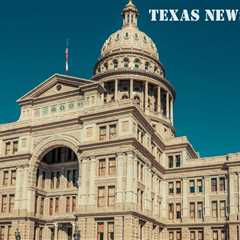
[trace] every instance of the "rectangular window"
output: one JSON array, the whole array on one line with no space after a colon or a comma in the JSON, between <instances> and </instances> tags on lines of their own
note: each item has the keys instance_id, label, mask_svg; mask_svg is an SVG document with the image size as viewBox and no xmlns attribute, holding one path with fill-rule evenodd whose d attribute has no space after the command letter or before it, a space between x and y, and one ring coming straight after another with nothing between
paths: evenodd
<instances>
[{"instance_id":1,"label":"rectangular window","mask_svg":"<svg viewBox=\"0 0 240 240\"><path fill-rule=\"evenodd\" d=\"M42 196L40 204L40 214L43 215L44 211L44 199Z\"/></svg>"},{"instance_id":2,"label":"rectangular window","mask_svg":"<svg viewBox=\"0 0 240 240\"><path fill-rule=\"evenodd\" d=\"M0 240L5 240L5 227L4 226L0 226Z\"/></svg>"},{"instance_id":3,"label":"rectangular window","mask_svg":"<svg viewBox=\"0 0 240 240\"><path fill-rule=\"evenodd\" d=\"M196 240L196 235L195 231L191 231L190 234L190 240Z\"/></svg>"},{"instance_id":4,"label":"rectangular window","mask_svg":"<svg viewBox=\"0 0 240 240\"><path fill-rule=\"evenodd\" d=\"M9 196L9 212L12 213L14 209L15 197L16 196L12 194L10 195Z\"/></svg>"},{"instance_id":5,"label":"rectangular window","mask_svg":"<svg viewBox=\"0 0 240 240\"><path fill-rule=\"evenodd\" d=\"M181 219L181 205L182 204L178 203L176 205L176 219Z\"/></svg>"},{"instance_id":6,"label":"rectangular window","mask_svg":"<svg viewBox=\"0 0 240 240\"><path fill-rule=\"evenodd\" d=\"M36 196L35 199L35 204L34 213L37 214L38 212L38 196Z\"/></svg>"},{"instance_id":7,"label":"rectangular window","mask_svg":"<svg viewBox=\"0 0 240 240\"><path fill-rule=\"evenodd\" d=\"M56 172L56 188L59 188L60 186L60 172Z\"/></svg>"},{"instance_id":8,"label":"rectangular window","mask_svg":"<svg viewBox=\"0 0 240 240\"><path fill-rule=\"evenodd\" d=\"M213 232L213 240L218 240L218 231L216 230L214 231Z\"/></svg>"},{"instance_id":9,"label":"rectangular window","mask_svg":"<svg viewBox=\"0 0 240 240\"><path fill-rule=\"evenodd\" d=\"M221 240L225 240L226 238L225 234L225 230L223 228L221 231Z\"/></svg>"},{"instance_id":10,"label":"rectangular window","mask_svg":"<svg viewBox=\"0 0 240 240\"><path fill-rule=\"evenodd\" d=\"M190 188L190 193L195 193L195 181L194 180L190 180L189 182Z\"/></svg>"},{"instance_id":11,"label":"rectangular window","mask_svg":"<svg viewBox=\"0 0 240 240\"><path fill-rule=\"evenodd\" d=\"M181 231L177 231L176 234L176 240L182 240L182 236Z\"/></svg>"},{"instance_id":12,"label":"rectangular window","mask_svg":"<svg viewBox=\"0 0 240 240\"><path fill-rule=\"evenodd\" d=\"M225 177L220 177L219 179L220 191L225 192L226 188L225 190Z\"/></svg>"},{"instance_id":13,"label":"rectangular window","mask_svg":"<svg viewBox=\"0 0 240 240\"><path fill-rule=\"evenodd\" d=\"M9 177L9 171L4 171L3 174L3 185L6 186L8 185Z\"/></svg>"},{"instance_id":14,"label":"rectangular window","mask_svg":"<svg viewBox=\"0 0 240 240\"><path fill-rule=\"evenodd\" d=\"M110 125L109 128L109 138L112 139L116 138L117 134L117 128L116 124L112 124L114 125Z\"/></svg>"},{"instance_id":15,"label":"rectangular window","mask_svg":"<svg viewBox=\"0 0 240 240\"><path fill-rule=\"evenodd\" d=\"M108 224L108 240L114 240L114 223L110 222Z\"/></svg>"},{"instance_id":16,"label":"rectangular window","mask_svg":"<svg viewBox=\"0 0 240 240\"><path fill-rule=\"evenodd\" d=\"M213 192L217 192L217 178L212 178L211 181L211 191Z\"/></svg>"},{"instance_id":17,"label":"rectangular window","mask_svg":"<svg viewBox=\"0 0 240 240\"><path fill-rule=\"evenodd\" d=\"M198 240L203 240L204 239L203 236L203 231L201 230L202 231L198 231Z\"/></svg>"},{"instance_id":18,"label":"rectangular window","mask_svg":"<svg viewBox=\"0 0 240 240\"><path fill-rule=\"evenodd\" d=\"M143 208L143 196L144 192L142 191L140 191L140 209L142 212Z\"/></svg>"},{"instance_id":19,"label":"rectangular window","mask_svg":"<svg viewBox=\"0 0 240 240\"><path fill-rule=\"evenodd\" d=\"M72 178L73 186L76 187L77 187L78 177L77 171L75 168L72 172Z\"/></svg>"},{"instance_id":20,"label":"rectangular window","mask_svg":"<svg viewBox=\"0 0 240 240\"><path fill-rule=\"evenodd\" d=\"M16 183L16 170L12 170L11 173L11 185L15 185Z\"/></svg>"},{"instance_id":21,"label":"rectangular window","mask_svg":"<svg viewBox=\"0 0 240 240\"><path fill-rule=\"evenodd\" d=\"M13 144L13 154L16 154L18 151L18 141L14 141Z\"/></svg>"},{"instance_id":22,"label":"rectangular window","mask_svg":"<svg viewBox=\"0 0 240 240\"><path fill-rule=\"evenodd\" d=\"M39 230L39 240L43 240L43 227L40 227Z\"/></svg>"},{"instance_id":23,"label":"rectangular window","mask_svg":"<svg viewBox=\"0 0 240 240\"><path fill-rule=\"evenodd\" d=\"M74 195L72 198L72 212L75 212L76 210L76 198Z\"/></svg>"},{"instance_id":24,"label":"rectangular window","mask_svg":"<svg viewBox=\"0 0 240 240\"><path fill-rule=\"evenodd\" d=\"M51 172L51 179L50 188L53 189L54 187L54 176L55 176L54 172Z\"/></svg>"},{"instance_id":25,"label":"rectangular window","mask_svg":"<svg viewBox=\"0 0 240 240\"><path fill-rule=\"evenodd\" d=\"M55 213L58 213L59 211L59 199L57 196L55 199Z\"/></svg>"},{"instance_id":26,"label":"rectangular window","mask_svg":"<svg viewBox=\"0 0 240 240\"><path fill-rule=\"evenodd\" d=\"M191 202L190 205L190 218L193 219L195 218L195 202Z\"/></svg>"},{"instance_id":27,"label":"rectangular window","mask_svg":"<svg viewBox=\"0 0 240 240\"><path fill-rule=\"evenodd\" d=\"M44 189L45 188L45 184L46 174L43 170L42 175L42 188Z\"/></svg>"},{"instance_id":28,"label":"rectangular window","mask_svg":"<svg viewBox=\"0 0 240 240\"><path fill-rule=\"evenodd\" d=\"M170 182L168 183L169 195L173 195L174 193L174 183L172 182Z\"/></svg>"},{"instance_id":29,"label":"rectangular window","mask_svg":"<svg viewBox=\"0 0 240 240\"><path fill-rule=\"evenodd\" d=\"M169 232L169 240L174 240L174 232Z\"/></svg>"},{"instance_id":30,"label":"rectangular window","mask_svg":"<svg viewBox=\"0 0 240 240\"><path fill-rule=\"evenodd\" d=\"M143 181L144 171L144 167L141 163L140 168L140 180Z\"/></svg>"},{"instance_id":31,"label":"rectangular window","mask_svg":"<svg viewBox=\"0 0 240 240\"><path fill-rule=\"evenodd\" d=\"M108 172L110 176L112 176L116 175L116 159L115 158L111 158L109 159Z\"/></svg>"},{"instance_id":32,"label":"rectangular window","mask_svg":"<svg viewBox=\"0 0 240 240\"><path fill-rule=\"evenodd\" d=\"M213 218L217 218L218 216L218 212L217 201L212 201L212 216Z\"/></svg>"},{"instance_id":33,"label":"rectangular window","mask_svg":"<svg viewBox=\"0 0 240 240\"><path fill-rule=\"evenodd\" d=\"M181 193L181 182L180 181L176 181L176 193L179 194Z\"/></svg>"},{"instance_id":34,"label":"rectangular window","mask_svg":"<svg viewBox=\"0 0 240 240\"><path fill-rule=\"evenodd\" d=\"M182 167L181 166L181 155L177 155L175 156L176 162L176 168Z\"/></svg>"},{"instance_id":35,"label":"rectangular window","mask_svg":"<svg viewBox=\"0 0 240 240\"><path fill-rule=\"evenodd\" d=\"M1 211L2 213L6 213L7 211L7 195L2 195L2 200Z\"/></svg>"},{"instance_id":36,"label":"rectangular window","mask_svg":"<svg viewBox=\"0 0 240 240\"><path fill-rule=\"evenodd\" d=\"M99 162L99 166L98 175L101 176L105 176L106 174L106 159L100 159Z\"/></svg>"},{"instance_id":37,"label":"rectangular window","mask_svg":"<svg viewBox=\"0 0 240 240\"><path fill-rule=\"evenodd\" d=\"M98 187L98 207L104 207L105 205L105 187Z\"/></svg>"},{"instance_id":38,"label":"rectangular window","mask_svg":"<svg viewBox=\"0 0 240 240\"><path fill-rule=\"evenodd\" d=\"M173 203L170 203L169 206L169 220L173 220L174 216L174 207Z\"/></svg>"},{"instance_id":39,"label":"rectangular window","mask_svg":"<svg viewBox=\"0 0 240 240\"><path fill-rule=\"evenodd\" d=\"M203 192L203 186L202 179L198 179L197 182L197 184L198 192L201 193Z\"/></svg>"},{"instance_id":40,"label":"rectangular window","mask_svg":"<svg viewBox=\"0 0 240 240\"><path fill-rule=\"evenodd\" d=\"M225 200L221 201L220 202L220 216L221 218L225 218L226 216L226 204Z\"/></svg>"},{"instance_id":41,"label":"rectangular window","mask_svg":"<svg viewBox=\"0 0 240 240\"><path fill-rule=\"evenodd\" d=\"M66 200L66 212L69 213L70 211L70 197L67 197Z\"/></svg>"},{"instance_id":42,"label":"rectangular window","mask_svg":"<svg viewBox=\"0 0 240 240\"><path fill-rule=\"evenodd\" d=\"M105 141L107 137L106 132L107 134L106 128L107 130L106 126L103 126L99 128L99 140L101 141Z\"/></svg>"},{"instance_id":43,"label":"rectangular window","mask_svg":"<svg viewBox=\"0 0 240 240\"><path fill-rule=\"evenodd\" d=\"M197 205L197 215L198 219L202 219L203 217L203 202L198 202Z\"/></svg>"},{"instance_id":44,"label":"rectangular window","mask_svg":"<svg viewBox=\"0 0 240 240\"><path fill-rule=\"evenodd\" d=\"M115 186L109 186L108 189L108 206L114 206L115 204Z\"/></svg>"},{"instance_id":45,"label":"rectangular window","mask_svg":"<svg viewBox=\"0 0 240 240\"><path fill-rule=\"evenodd\" d=\"M6 142L5 145L5 154L6 156L11 154L11 142Z\"/></svg>"},{"instance_id":46,"label":"rectangular window","mask_svg":"<svg viewBox=\"0 0 240 240\"><path fill-rule=\"evenodd\" d=\"M174 166L174 161L173 156L168 156L168 166L169 168L173 168Z\"/></svg>"},{"instance_id":47,"label":"rectangular window","mask_svg":"<svg viewBox=\"0 0 240 240\"><path fill-rule=\"evenodd\" d=\"M98 223L97 230L97 240L104 240L104 223Z\"/></svg>"},{"instance_id":48,"label":"rectangular window","mask_svg":"<svg viewBox=\"0 0 240 240\"><path fill-rule=\"evenodd\" d=\"M49 207L49 215L53 215L53 198L50 198Z\"/></svg>"}]
</instances>

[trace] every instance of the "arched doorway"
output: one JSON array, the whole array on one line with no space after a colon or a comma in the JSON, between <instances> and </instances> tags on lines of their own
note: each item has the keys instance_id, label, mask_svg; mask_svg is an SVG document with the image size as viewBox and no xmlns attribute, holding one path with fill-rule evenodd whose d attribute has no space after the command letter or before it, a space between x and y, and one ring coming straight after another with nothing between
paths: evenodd
<instances>
[{"instance_id":1,"label":"arched doorway","mask_svg":"<svg viewBox=\"0 0 240 240\"><path fill-rule=\"evenodd\" d=\"M48 227L39 225L35 230L35 236L38 236L38 240L53 239L60 239L67 240L72 238L73 231L72 230L72 220L77 210L77 195L79 183L79 167L77 155L73 150L68 147L62 146L57 146L59 147L52 148L43 155L39 161L36 175L35 192L35 208L34 213L37 218L42 219L50 220ZM60 224L64 216L65 224ZM69 219L69 222L66 220Z\"/></svg>"}]
</instances>

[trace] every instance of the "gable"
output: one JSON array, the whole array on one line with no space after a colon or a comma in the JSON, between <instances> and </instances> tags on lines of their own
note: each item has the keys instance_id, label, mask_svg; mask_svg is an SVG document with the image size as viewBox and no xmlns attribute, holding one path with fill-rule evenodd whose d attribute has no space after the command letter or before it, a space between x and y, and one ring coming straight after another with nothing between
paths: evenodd
<instances>
[{"instance_id":1,"label":"gable","mask_svg":"<svg viewBox=\"0 0 240 240\"><path fill-rule=\"evenodd\" d=\"M17 102L21 104L38 99L50 97L66 93L71 92L78 90L80 86L86 85L91 83L94 81L82 79L58 74L55 74L49 78L19 99Z\"/></svg>"}]
</instances>

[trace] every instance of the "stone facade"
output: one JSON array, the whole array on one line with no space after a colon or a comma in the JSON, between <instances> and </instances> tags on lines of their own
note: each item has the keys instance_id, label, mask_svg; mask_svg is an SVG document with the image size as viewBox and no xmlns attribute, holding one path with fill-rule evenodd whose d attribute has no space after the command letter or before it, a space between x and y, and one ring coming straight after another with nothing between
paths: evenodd
<instances>
[{"instance_id":1,"label":"stone facade","mask_svg":"<svg viewBox=\"0 0 240 240\"><path fill-rule=\"evenodd\" d=\"M173 109L175 94L173 86L168 82L155 45L150 38L138 30L137 25L138 10L130 0L123 11L123 28L111 35L103 46L100 58L95 67L93 79L89 80L63 75L55 74L18 100L21 110L21 115L18 122L0 125L0 240L13 240L18 228L23 240L71 240L74 233L80 231L81 240L204 240L240 240L240 154L229 154L224 156L204 158L199 157L186 137L176 137L173 121Z\"/></svg>"}]
</instances>

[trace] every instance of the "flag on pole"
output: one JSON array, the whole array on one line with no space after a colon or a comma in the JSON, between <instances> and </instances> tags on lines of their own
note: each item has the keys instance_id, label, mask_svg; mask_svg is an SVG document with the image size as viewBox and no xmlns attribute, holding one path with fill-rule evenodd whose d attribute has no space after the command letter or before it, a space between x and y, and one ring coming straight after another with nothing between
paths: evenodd
<instances>
[{"instance_id":1,"label":"flag on pole","mask_svg":"<svg viewBox=\"0 0 240 240\"><path fill-rule=\"evenodd\" d=\"M69 70L69 39L67 39L66 42L65 59L65 71L68 72Z\"/></svg>"}]
</instances>

